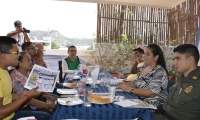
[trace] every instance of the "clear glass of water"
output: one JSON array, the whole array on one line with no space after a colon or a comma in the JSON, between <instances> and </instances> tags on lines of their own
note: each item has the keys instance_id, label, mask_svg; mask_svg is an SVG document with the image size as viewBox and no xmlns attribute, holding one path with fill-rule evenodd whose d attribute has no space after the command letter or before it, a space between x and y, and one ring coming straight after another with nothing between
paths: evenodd
<instances>
[{"instance_id":1,"label":"clear glass of water","mask_svg":"<svg viewBox=\"0 0 200 120\"><path fill-rule=\"evenodd\" d=\"M96 74L92 76L92 82L91 87L93 88L97 88L98 87L97 82L98 74Z\"/></svg>"},{"instance_id":2,"label":"clear glass of water","mask_svg":"<svg viewBox=\"0 0 200 120\"><path fill-rule=\"evenodd\" d=\"M90 97L93 92L94 91L90 88L88 88L84 90L84 106L89 107L91 106L92 98Z\"/></svg>"},{"instance_id":3,"label":"clear glass of water","mask_svg":"<svg viewBox=\"0 0 200 120\"><path fill-rule=\"evenodd\" d=\"M113 99L115 96L115 91L116 87L108 87L109 93L110 98Z\"/></svg>"},{"instance_id":4,"label":"clear glass of water","mask_svg":"<svg viewBox=\"0 0 200 120\"><path fill-rule=\"evenodd\" d=\"M100 84L101 86L105 86L105 75L103 71L100 72L98 77L100 77L98 79L100 80Z\"/></svg>"},{"instance_id":5,"label":"clear glass of water","mask_svg":"<svg viewBox=\"0 0 200 120\"><path fill-rule=\"evenodd\" d=\"M110 87L111 77L110 75L105 75L104 79L105 81L105 85L106 87Z\"/></svg>"}]
</instances>

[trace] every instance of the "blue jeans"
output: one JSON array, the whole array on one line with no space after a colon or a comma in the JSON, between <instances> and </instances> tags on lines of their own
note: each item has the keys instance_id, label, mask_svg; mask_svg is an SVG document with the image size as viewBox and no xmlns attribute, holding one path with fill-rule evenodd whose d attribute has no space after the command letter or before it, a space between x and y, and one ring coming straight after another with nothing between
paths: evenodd
<instances>
[{"instance_id":1,"label":"blue jeans","mask_svg":"<svg viewBox=\"0 0 200 120\"><path fill-rule=\"evenodd\" d=\"M51 116L49 113L40 111L34 111L30 110L32 111L26 110L19 110L21 111L17 111L12 119L12 120L16 120L23 117L28 117L33 116L38 120L49 120Z\"/></svg>"}]
</instances>

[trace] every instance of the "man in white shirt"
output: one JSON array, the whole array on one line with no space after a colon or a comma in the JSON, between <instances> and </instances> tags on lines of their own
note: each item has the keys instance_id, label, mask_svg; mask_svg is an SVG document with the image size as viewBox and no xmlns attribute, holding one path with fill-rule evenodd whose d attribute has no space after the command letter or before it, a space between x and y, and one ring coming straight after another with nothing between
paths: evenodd
<instances>
[{"instance_id":1,"label":"man in white shirt","mask_svg":"<svg viewBox=\"0 0 200 120\"><path fill-rule=\"evenodd\" d=\"M14 25L16 29L15 31L12 31L6 35L13 38L17 41L17 43L19 51L23 51L21 49L21 45L25 42L30 42L30 36L29 38L28 34L30 31L24 28L23 29L22 22L18 20L14 22Z\"/></svg>"},{"instance_id":2,"label":"man in white shirt","mask_svg":"<svg viewBox=\"0 0 200 120\"><path fill-rule=\"evenodd\" d=\"M79 65L80 64L84 64L88 66L92 65L86 60L81 57L76 56L77 54L77 48L75 46L71 46L68 48L68 52L69 56L63 60L62 61L62 67L63 75L65 74L64 71L69 70L77 70Z\"/></svg>"}]
</instances>

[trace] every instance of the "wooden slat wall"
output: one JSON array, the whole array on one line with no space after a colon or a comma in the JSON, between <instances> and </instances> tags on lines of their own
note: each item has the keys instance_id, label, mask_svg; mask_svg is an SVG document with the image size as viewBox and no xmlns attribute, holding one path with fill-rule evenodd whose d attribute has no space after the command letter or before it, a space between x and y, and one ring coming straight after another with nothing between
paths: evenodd
<instances>
[{"instance_id":1,"label":"wooden slat wall","mask_svg":"<svg viewBox=\"0 0 200 120\"><path fill-rule=\"evenodd\" d=\"M127 34L128 38L132 43L141 44L146 44L155 43L160 44L160 41L164 41L164 45L175 45L187 43L195 44L198 30L199 22L198 24L200 13L200 0L187 0L187 1L170 10L162 8L151 8L135 6L118 5L112 4L97 4L98 8L97 29L97 42L101 43L104 42L113 43L117 43L121 42L121 37L120 39L121 34Z\"/></svg>"},{"instance_id":2,"label":"wooden slat wall","mask_svg":"<svg viewBox=\"0 0 200 120\"><path fill-rule=\"evenodd\" d=\"M158 8L137 7L135 6L118 5L112 4L98 4L98 8L97 35L97 42L102 43L102 42L117 43L121 42L121 37L120 39L121 34L126 34L131 42L134 43L134 42L138 44L160 43L160 41L164 41L167 40L168 34L165 32L168 32L168 17L167 19L168 9Z\"/></svg>"},{"instance_id":3,"label":"wooden slat wall","mask_svg":"<svg viewBox=\"0 0 200 120\"><path fill-rule=\"evenodd\" d=\"M195 44L196 40L196 38L198 30L198 24L200 8L199 9L200 1L200 0L187 0L187 1L181 4L170 10L169 9L169 14L168 18L169 23L170 39L171 45L183 44L186 43Z\"/></svg>"}]
</instances>

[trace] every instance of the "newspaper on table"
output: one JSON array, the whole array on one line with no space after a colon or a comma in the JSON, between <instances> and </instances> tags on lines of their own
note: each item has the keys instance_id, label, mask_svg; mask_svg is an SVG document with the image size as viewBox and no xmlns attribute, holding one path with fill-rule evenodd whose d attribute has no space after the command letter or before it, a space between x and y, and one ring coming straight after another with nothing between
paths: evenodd
<instances>
[{"instance_id":1,"label":"newspaper on table","mask_svg":"<svg viewBox=\"0 0 200 120\"><path fill-rule=\"evenodd\" d=\"M32 71L31 71L29 76L26 82L25 87L25 88L29 89L29 90L38 86L38 91L45 92L53 92L56 82L56 79L57 81L59 75L59 71L57 70L53 70L43 67L42 67L38 65L34 65Z\"/></svg>"},{"instance_id":2,"label":"newspaper on table","mask_svg":"<svg viewBox=\"0 0 200 120\"><path fill-rule=\"evenodd\" d=\"M151 104L148 103L139 99L129 99L125 100L122 100L117 102L113 102L116 104L122 107L126 107L137 108L144 108L157 109L156 107Z\"/></svg>"}]
</instances>

